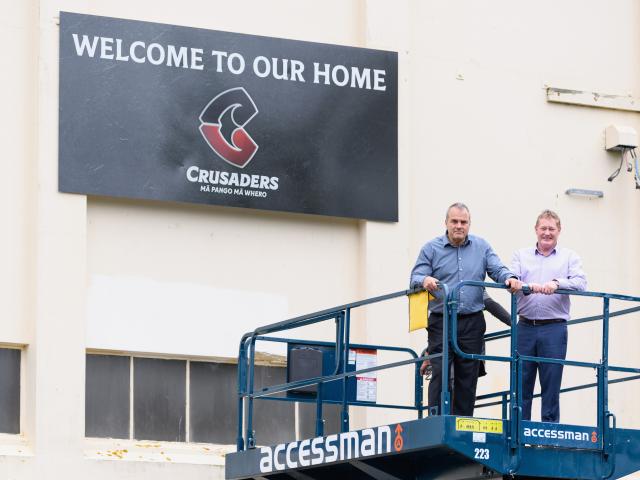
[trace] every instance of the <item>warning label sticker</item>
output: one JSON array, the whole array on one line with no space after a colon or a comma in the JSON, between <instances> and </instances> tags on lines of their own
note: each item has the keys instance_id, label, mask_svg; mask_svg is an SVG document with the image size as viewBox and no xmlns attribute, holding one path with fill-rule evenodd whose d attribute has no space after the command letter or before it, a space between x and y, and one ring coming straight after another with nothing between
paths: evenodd
<instances>
[{"instance_id":1,"label":"warning label sticker","mask_svg":"<svg viewBox=\"0 0 640 480\"><path fill-rule=\"evenodd\" d=\"M482 432L484 433L503 434L503 421L501 420L486 419L466 418L456 418L456 431Z\"/></svg>"}]
</instances>

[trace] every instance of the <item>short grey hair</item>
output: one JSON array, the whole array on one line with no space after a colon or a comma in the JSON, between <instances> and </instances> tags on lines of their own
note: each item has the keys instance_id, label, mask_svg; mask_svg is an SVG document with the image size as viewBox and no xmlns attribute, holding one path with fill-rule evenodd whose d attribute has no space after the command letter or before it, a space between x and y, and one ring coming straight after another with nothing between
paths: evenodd
<instances>
[{"instance_id":1,"label":"short grey hair","mask_svg":"<svg viewBox=\"0 0 640 480\"><path fill-rule=\"evenodd\" d=\"M445 222L448 219L450 210L454 208L461 210L466 210L470 217L470 213L469 209L464 203L460 202L455 202L449 206L446 212Z\"/></svg>"}]
</instances>

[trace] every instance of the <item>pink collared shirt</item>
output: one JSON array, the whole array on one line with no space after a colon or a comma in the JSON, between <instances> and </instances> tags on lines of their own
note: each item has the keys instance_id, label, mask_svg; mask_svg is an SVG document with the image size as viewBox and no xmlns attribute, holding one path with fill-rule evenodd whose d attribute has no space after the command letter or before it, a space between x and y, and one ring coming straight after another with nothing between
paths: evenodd
<instances>
[{"instance_id":1,"label":"pink collared shirt","mask_svg":"<svg viewBox=\"0 0 640 480\"><path fill-rule=\"evenodd\" d=\"M548 256L542 255L536 247L524 248L516 251L513 257L511 270L525 283L537 283L542 284L554 280L558 281L560 289L584 291L587 284L586 276L582 269L582 263L580 258L576 253L569 249L556 246ZM532 294L525 296L520 293L518 297L518 314L532 320L551 319L570 319L570 296L559 294L546 295L542 294Z\"/></svg>"}]
</instances>

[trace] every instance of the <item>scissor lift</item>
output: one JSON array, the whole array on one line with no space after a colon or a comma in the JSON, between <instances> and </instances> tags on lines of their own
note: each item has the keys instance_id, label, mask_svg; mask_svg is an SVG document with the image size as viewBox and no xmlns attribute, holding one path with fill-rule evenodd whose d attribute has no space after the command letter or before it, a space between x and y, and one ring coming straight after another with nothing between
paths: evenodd
<instances>
[{"instance_id":1,"label":"scissor lift","mask_svg":"<svg viewBox=\"0 0 640 480\"><path fill-rule=\"evenodd\" d=\"M517 351L516 298L511 296L512 329L485 336L487 340L510 337L511 349L509 356L467 354L461 351L457 342L457 299L461 287L506 288L498 284L466 281L450 291L445 284L441 286L446 299L443 332L449 332L441 354L421 357L409 348L349 344L351 310L356 308L417 293L421 290L407 290L345 305L259 328L243 336L240 345L238 364L238 425L237 452L226 455L226 479L317 479L370 478L383 480L406 479L479 479L502 478L589 479L616 479L640 470L640 430L617 428L615 415L608 409L608 384L640 379L640 369L608 365L609 323L611 318L640 311L640 305L615 312L609 312L610 300L619 300L640 304L640 298L606 293L558 290L557 294L602 298L602 314L572 321L568 324L602 321L602 361L595 363L522 356ZM598 375L596 383L563 389L562 393L587 388L597 388L597 418L594 426L559 424L525 421L521 419L522 403L521 370L523 361L546 362L595 369ZM500 419L450 416L449 371L443 368L442 377L441 412L431 412L423 405L422 386L419 365L425 359L442 356L443 366L447 364L451 349L465 358L510 363L510 390L478 397L476 407L502 404L502 414ZM254 362L256 341L301 343L306 341L267 336L274 333L325 321L334 321L336 326L335 343L319 342L313 344L335 347L335 367L331 374L269 387L254 392ZM258 400L307 401L316 403L316 437L270 446L257 446L253 426L253 403ZM358 401L348 397L348 380L355 376L410 364L415 368L414 405L392 405ZM415 410L418 420L355 430L349 430L349 406L364 406ZM354 371L347 369L349 352L354 347L407 353L409 359ZM323 429L323 404L341 403L341 432L325 436ZM285 393L316 385L315 398L290 397ZM323 394L333 382L342 382L341 399L327 399ZM626 377L609 380L609 372L626 372Z\"/></svg>"}]
</instances>

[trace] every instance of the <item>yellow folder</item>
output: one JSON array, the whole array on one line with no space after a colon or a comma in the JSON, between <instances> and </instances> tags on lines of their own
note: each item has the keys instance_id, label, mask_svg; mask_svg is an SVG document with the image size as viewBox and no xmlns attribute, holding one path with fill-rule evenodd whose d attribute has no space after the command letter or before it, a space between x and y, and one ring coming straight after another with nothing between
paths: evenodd
<instances>
[{"instance_id":1,"label":"yellow folder","mask_svg":"<svg viewBox=\"0 0 640 480\"><path fill-rule=\"evenodd\" d=\"M428 309L429 300L436 298L427 291L421 291L423 292L414 293L409 295L409 332L427 327Z\"/></svg>"}]
</instances>

